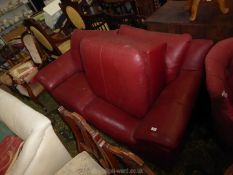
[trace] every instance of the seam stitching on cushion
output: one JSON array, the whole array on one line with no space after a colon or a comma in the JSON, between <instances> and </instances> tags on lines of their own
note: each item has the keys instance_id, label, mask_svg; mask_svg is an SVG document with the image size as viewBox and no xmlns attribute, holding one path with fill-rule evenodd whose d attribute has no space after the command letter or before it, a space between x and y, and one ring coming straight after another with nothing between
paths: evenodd
<instances>
[{"instance_id":1,"label":"seam stitching on cushion","mask_svg":"<svg viewBox=\"0 0 233 175\"><path fill-rule=\"evenodd\" d=\"M100 55L99 53L100 61L100 66L101 76L103 80L104 86L103 84L104 88L104 93L106 98L107 98L107 94L106 83L103 69L103 63L102 58L103 46L101 46Z\"/></svg>"}]
</instances>

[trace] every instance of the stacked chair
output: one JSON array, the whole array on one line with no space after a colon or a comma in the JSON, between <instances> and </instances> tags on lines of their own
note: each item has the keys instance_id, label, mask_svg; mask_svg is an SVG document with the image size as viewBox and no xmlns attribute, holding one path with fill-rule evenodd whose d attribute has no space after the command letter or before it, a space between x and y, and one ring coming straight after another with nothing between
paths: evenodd
<instances>
[{"instance_id":1,"label":"stacked chair","mask_svg":"<svg viewBox=\"0 0 233 175\"><path fill-rule=\"evenodd\" d=\"M41 45L45 48L48 53L53 54L56 56L63 54L70 49L70 35L67 35L66 31L60 30L56 32L55 32L48 28L48 26L41 24L37 21L31 18L24 20L24 24L27 28L33 35Z\"/></svg>"},{"instance_id":2,"label":"stacked chair","mask_svg":"<svg viewBox=\"0 0 233 175\"><path fill-rule=\"evenodd\" d=\"M9 87L17 89L17 90L20 94L30 98L39 105L44 106L39 102L38 98L39 96L44 90L43 86L37 81L34 80L35 75L37 74L39 69L48 63L49 57L46 52L42 49L37 41L32 34L27 31L21 35L21 39L22 43L25 47L24 49L26 50L28 54L29 60L23 61L15 65L5 72L1 77L1 82Z\"/></svg>"},{"instance_id":3,"label":"stacked chair","mask_svg":"<svg viewBox=\"0 0 233 175\"><path fill-rule=\"evenodd\" d=\"M75 2L68 1L60 3L60 6L63 12L74 28L77 28L83 30L108 30L117 29L122 24L126 24L131 25L137 27L146 28L143 24L143 22L144 18L137 15L133 13L124 13L124 11L121 12L123 13L113 13L107 9L107 10L102 8L102 10L97 0L94 7L94 5L89 7L89 9L85 8L85 10L81 7L83 7L79 2ZM114 6L108 7L113 9L115 7ZM120 6L124 7L122 4Z\"/></svg>"},{"instance_id":4,"label":"stacked chair","mask_svg":"<svg viewBox=\"0 0 233 175\"><path fill-rule=\"evenodd\" d=\"M155 175L155 173L146 165L142 159L133 153L121 147L114 146L109 143L95 130L88 124L82 116L76 113L72 113L68 111L62 106L57 110L62 114L63 118L71 128L75 136L76 140L77 150L80 152L86 151L89 154L106 170L108 174L136 174Z\"/></svg>"},{"instance_id":5,"label":"stacked chair","mask_svg":"<svg viewBox=\"0 0 233 175\"><path fill-rule=\"evenodd\" d=\"M96 13L89 10L84 11L82 8L82 7L79 2L73 1L75 2L67 1L68 2L64 2L60 3L60 6L63 12L67 17L67 18L74 27L81 30L87 29L85 30L110 30L110 26L109 26L108 22L103 13L100 13L98 10Z\"/></svg>"}]
</instances>

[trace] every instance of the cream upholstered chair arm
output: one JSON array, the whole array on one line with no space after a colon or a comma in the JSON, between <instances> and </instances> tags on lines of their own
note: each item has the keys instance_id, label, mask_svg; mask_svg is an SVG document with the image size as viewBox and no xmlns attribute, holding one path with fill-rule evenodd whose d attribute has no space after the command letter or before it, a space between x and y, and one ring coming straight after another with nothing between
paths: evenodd
<instances>
[{"instance_id":1,"label":"cream upholstered chair arm","mask_svg":"<svg viewBox=\"0 0 233 175\"><path fill-rule=\"evenodd\" d=\"M47 118L26 105L16 98L0 89L0 121L4 122L14 133L24 140L24 144L22 149L17 159L7 173L9 175L50 175L55 173L59 169L68 161L72 158L71 157L54 132L52 128L51 123Z\"/></svg>"}]
</instances>

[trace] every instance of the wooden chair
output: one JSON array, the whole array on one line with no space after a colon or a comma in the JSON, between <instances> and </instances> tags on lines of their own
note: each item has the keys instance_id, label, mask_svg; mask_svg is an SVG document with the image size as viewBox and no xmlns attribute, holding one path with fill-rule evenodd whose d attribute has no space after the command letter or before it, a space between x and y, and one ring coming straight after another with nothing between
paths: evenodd
<instances>
[{"instance_id":1,"label":"wooden chair","mask_svg":"<svg viewBox=\"0 0 233 175\"><path fill-rule=\"evenodd\" d=\"M7 43L5 43L5 45L0 49L0 53L1 57L5 60L5 63L6 61L8 65L7 68L8 69L16 65L21 62L27 61L28 59L23 56L22 48L21 48L16 45L20 45L21 44L17 41L21 39L17 37L18 38L14 38Z\"/></svg>"},{"instance_id":2,"label":"wooden chair","mask_svg":"<svg viewBox=\"0 0 233 175\"><path fill-rule=\"evenodd\" d=\"M121 24L125 24L140 28L146 28L146 24L145 26L144 21L145 20L144 16L140 15L139 10L137 6L137 2L134 0L98 0L97 2L99 3L102 9L106 16L107 16L109 25L114 29L119 28Z\"/></svg>"},{"instance_id":3,"label":"wooden chair","mask_svg":"<svg viewBox=\"0 0 233 175\"><path fill-rule=\"evenodd\" d=\"M133 14L138 15L139 13L138 9L134 0L98 0L98 2L104 12L114 15L118 15Z\"/></svg>"},{"instance_id":4,"label":"wooden chair","mask_svg":"<svg viewBox=\"0 0 233 175\"><path fill-rule=\"evenodd\" d=\"M45 107L39 102L38 97L44 90L43 86L37 81L34 80L35 75L37 74L39 69L38 68L32 61L27 61L27 62L19 64L15 66L8 71L8 75L11 77L13 84L13 85L21 95L31 98L33 101L43 107Z\"/></svg>"},{"instance_id":5,"label":"wooden chair","mask_svg":"<svg viewBox=\"0 0 233 175\"><path fill-rule=\"evenodd\" d=\"M115 15L118 15L131 14L143 16L144 18L148 17L157 9L161 6L161 4L159 0L97 0L100 5L105 12Z\"/></svg>"},{"instance_id":6,"label":"wooden chair","mask_svg":"<svg viewBox=\"0 0 233 175\"><path fill-rule=\"evenodd\" d=\"M45 64L48 60L49 56L48 55L41 47L32 34L27 31L21 35L21 38L22 42L30 55L31 58L36 65L36 66L40 67Z\"/></svg>"},{"instance_id":7,"label":"wooden chair","mask_svg":"<svg viewBox=\"0 0 233 175\"><path fill-rule=\"evenodd\" d=\"M116 29L120 28L120 25L124 24L132 26L139 28L147 29L146 28L146 26L144 22L145 21L144 17L139 16L137 15L131 14L119 15L115 15L107 13L105 13L105 15L108 20L109 26L111 26L112 29Z\"/></svg>"},{"instance_id":8,"label":"wooden chair","mask_svg":"<svg viewBox=\"0 0 233 175\"><path fill-rule=\"evenodd\" d=\"M63 118L68 124L73 132L76 139L77 147L78 151L87 151L91 155L98 161L100 165L106 169L108 174L127 174L131 173L136 174L140 174L155 175L155 173L145 164L143 160L133 153L127 150L110 144L104 140L96 130L92 129L90 125L86 122L84 118L76 113L72 113L68 111L62 107L57 110L62 114Z\"/></svg>"},{"instance_id":9,"label":"wooden chair","mask_svg":"<svg viewBox=\"0 0 233 175\"><path fill-rule=\"evenodd\" d=\"M87 30L108 30L112 28L109 25L105 15L102 13L98 11L86 10L85 12L80 5L80 3L75 1L74 2L68 1L67 1L59 4L62 10L66 15L67 17L74 27L82 30L86 29Z\"/></svg>"},{"instance_id":10,"label":"wooden chair","mask_svg":"<svg viewBox=\"0 0 233 175\"><path fill-rule=\"evenodd\" d=\"M36 103L44 107L38 100L38 96L42 93L44 89L42 85L38 82L33 80L39 69L46 63L47 63L48 55L41 48L37 42L32 34L27 31L21 35L21 40L24 45L30 60L20 62L12 67L3 74L0 79L2 83L12 88L17 90L20 94L30 98Z\"/></svg>"},{"instance_id":11,"label":"wooden chair","mask_svg":"<svg viewBox=\"0 0 233 175\"><path fill-rule=\"evenodd\" d=\"M38 22L31 18L24 20L24 24L27 28L34 36L41 45L50 53L52 53L56 55L60 55L64 53L70 49L70 35L67 36L63 31L54 32L45 25L46 24L42 25Z\"/></svg>"}]
</instances>

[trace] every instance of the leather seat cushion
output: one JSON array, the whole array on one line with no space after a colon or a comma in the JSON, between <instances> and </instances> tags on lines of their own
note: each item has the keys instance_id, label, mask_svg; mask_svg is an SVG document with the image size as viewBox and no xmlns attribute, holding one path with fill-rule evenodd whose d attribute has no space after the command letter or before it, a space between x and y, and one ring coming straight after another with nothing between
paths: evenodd
<instances>
[{"instance_id":1,"label":"leather seat cushion","mask_svg":"<svg viewBox=\"0 0 233 175\"><path fill-rule=\"evenodd\" d=\"M165 77L164 73L165 64L164 60L166 45L164 44L153 44L150 42L141 42L141 40L136 40L126 36L120 36L116 37L109 34L108 36L88 37L81 42L81 52L84 66L88 82L95 93L96 94L109 102L128 112L136 117L141 118L146 113L156 97L159 95L165 83Z\"/></svg>"},{"instance_id":2,"label":"leather seat cushion","mask_svg":"<svg viewBox=\"0 0 233 175\"><path fill-rule=\"evenodd\" d=\"M68 109L79 113L82 114L85 107L88 104L95 98L95 95L94 95L89 87L89 86L83 73L75 73L69 78L61 84L55 88L52 92L53 97L56 99L59 104L61 104Z\"/></svg>"},{"instance_id":3,"label":"leather seat cushion","mask_svg":"<svg viewBox=\"0 0 233 175\"><path fill-rule=\"evenodd\" d=\"M166 64L166 76L167 82L169 82L175 79L178 74L183 61L184 57L186 51L189 46L189 42L191 41L192 37L188 34L172 34L166 33L154 32L136 28L129 26L125 25L121 25L120 29L119 30L119 35L125 35L146 40L147 41L151 41L155 43L158 43L163 42L167 43Z\"/></svg>"},{"instance_id":4,"label":"leather seat cushion","mask_svg":"<svg viewBox=\"0 0 233 175\"><path fill-rule=\"evenodd\" d=\"M95 98L84 110L84 115L87 121L91 123L102 131L106 133L113 138L123 143L131 145L134 145L136 142L133 135L137 126L140 121L139 120L132 117L127 113L112 105L100 98Z\"/></svg>"},{"instance_id":5,"label":"leather seat cushion","mask_svg":"<svg viewBox=\"0 0 233 175\"><path fill-rule=\"evenodd\" d=\"M178 147L180 143L186 127L189 120L189 116L191 112L191 110L189 106L189 104L181 104L176 102L172 102L166 101L168 102L160 103L156 103L154 107L152 109L145 117L140 125L136 130L134 136L138 141L138 142L142 141L147 142L153 142L161 146L170 150L175 150L173 149L179 148ZM169 122L171 125L167 126Z\"/></svg>"},{"instance_id":6,"label":"leather seat cushion","mask_svg":"<svg viewBox=\"0 0 233 175\"><path fill-rule=\"evenodd\" d=\"M140 124L136 131L135 136L136 139L147 141L151 141L158 144L170 149L174 149L178 147L185 130L191 114L192 107L197 95L197 90L200 84L201 72L197 71L181 71L180 75L177 77L176 81L171 82L163 91L152 108L152 110L148 113ZM168 128L168 123L172 122L172 123ZM151 130L152 126L155 131Z\"/></svg>"}]
</instances>

